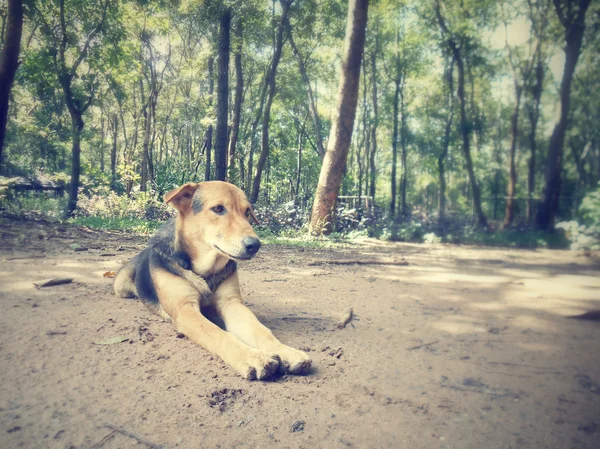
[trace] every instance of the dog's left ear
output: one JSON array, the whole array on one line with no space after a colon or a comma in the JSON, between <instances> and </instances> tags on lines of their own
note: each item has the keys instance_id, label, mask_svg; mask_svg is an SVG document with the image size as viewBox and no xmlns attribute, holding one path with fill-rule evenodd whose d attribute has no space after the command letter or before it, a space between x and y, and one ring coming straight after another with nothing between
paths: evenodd
<instances>
[{"instance_id":1,"label":"dog's left ear","mask_svg":"<svg viewBox=\"0 0 600 449\"><path fill-rule=\"evenodd\" d=\"M179 211L183 213L187 212L192 206L193 198L195 192L198 187L198 183L186 183L186 184L176 189L172 190L164 195L164 199L165 203L170 205Z\"/></svg>"},{"instance_id":2,"label":"dog's left ear","mask_svg":"<svg viewBox=\"0 0 600 449\"><path fill-rule=\"evenodd\" d=\"M253 220L254 221L256 225L260 225L260 223L253 211L251 207L250 210L250 215Z\"/></svg>"}]
</instances>

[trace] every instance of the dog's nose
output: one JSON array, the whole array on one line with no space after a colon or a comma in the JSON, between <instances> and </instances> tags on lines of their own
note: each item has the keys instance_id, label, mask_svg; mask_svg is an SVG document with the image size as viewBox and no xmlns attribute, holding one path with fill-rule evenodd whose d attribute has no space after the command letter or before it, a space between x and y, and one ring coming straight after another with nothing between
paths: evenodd
<instances>
[{"instance_id":1,"label":"dog's nose","mask_svg":"<svg viewBox=\"0 0 600 449\"><path fill-rule=\"evenodd\" d=\"M260 248L261 244L258 238L254 237L245 237L242 242L244 246L246 251L249 255L253 255L257 253Z\"/></svg>"}]
</instances>

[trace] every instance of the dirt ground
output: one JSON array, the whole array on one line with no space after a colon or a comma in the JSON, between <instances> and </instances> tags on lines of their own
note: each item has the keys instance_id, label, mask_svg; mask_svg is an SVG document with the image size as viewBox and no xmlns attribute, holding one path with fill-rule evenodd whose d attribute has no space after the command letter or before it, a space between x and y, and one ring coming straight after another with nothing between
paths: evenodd
<instances>
[{"instance_id":1,"label":"dirt ground","mask_svg":"<svg viewBox=\"0 0 600 449\"><path fill-rule=\"evenodd\" d=\"M315 367L306 376L280 376L265 382L246 382L219 360L178 334L173 326L150 314L139 301L117 298L103 273L115 269L142 248L146 239L125 233L92 231L36 221L20 222L4 219L0 223L0 448L114 449L119 448L463 448L600 448L600 323L565 318L600 308L600 263L597 258L571 252L506 250L438 245L395 244L370 241L345 249L319 250L265 246L255 260L240 265L240 276L246 301L265 324L285 343L308 351ZM342 260L403 261L409 265L313 265L321 261ZM52 277L73 277L73 283L38 289L32 283ZM346 329L336 330L336 322L347 307L353 307L356 317ZM125 337L122 343L103 345L95 344L114 337Z\"/></svg>"}]
</instances>

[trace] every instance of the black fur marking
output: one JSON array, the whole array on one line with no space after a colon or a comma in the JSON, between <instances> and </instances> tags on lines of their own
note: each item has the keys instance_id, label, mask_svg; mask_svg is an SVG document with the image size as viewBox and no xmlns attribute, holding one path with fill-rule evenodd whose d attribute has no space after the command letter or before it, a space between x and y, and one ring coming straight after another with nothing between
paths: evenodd
<instances>
[{"instance_id":1,"label":"black fur marking","mask_svg":"<svg viewBox=\"0 0 600 449\"><path fill-rule=\"evenodd\" d=\"M154 236L149 240L149 247L159 254L167 261L171 262L186 270L191 270L191 260L188 254L182 249L175 247L175 220L174 218L159 228Z\"/></svg>"},{"instance_id":2,"label":"black fur marking","mask_svg":"<svg viewBox=\"0 0 600 449\"><path fill-rule=\"evenodd\" d=\"M234 260L229 260L225 267L220 271L208 277L206 280L211 291L214 293L221 283L225 280L231 275L237 271L237 264Z\"/></svg>"},{"instance_id":3,"label":"black fur marking","mask_svg":"<svg viewBox=\"0 0 600 449\"><path fill-rule=\"evenodd\" d=\"M156 304L159 302L153 282L151 277L151 273L150 269L152 253L152 248L150 247L144 250L138 257L136 268L136 275L135 279L136 289L139 297L142 301Z\"/></svg>"},{"instance_id":4,"label":"black fur marking","mask_svg":"<svg viewBox=\"0 0 600 449\"><path fill-rule=\"evenodd\" d=\"M192 210L194 214L197 214L201 212L203 208L203 204L198 197L194 197L192 204Z\"/></svg>"}]
</instances>

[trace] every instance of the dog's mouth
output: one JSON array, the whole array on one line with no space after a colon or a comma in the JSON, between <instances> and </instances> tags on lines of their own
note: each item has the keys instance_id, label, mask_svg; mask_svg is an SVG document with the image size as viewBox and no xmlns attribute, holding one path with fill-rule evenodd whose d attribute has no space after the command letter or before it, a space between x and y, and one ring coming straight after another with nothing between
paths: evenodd
<instances>
[{"instance_id":1,"label":"dog's mouth","mask_svg":"<svg viewBox=\"0 0 600 449\"><path fill-rule=\"evenodd\" d=\"M216 249L221 253L227 257L233 260L240 261L248 260L252 259L255 255L235 256L223 250L219 247L217 245L213 245L215 249Z\"/></svg>"}]
</instances>

